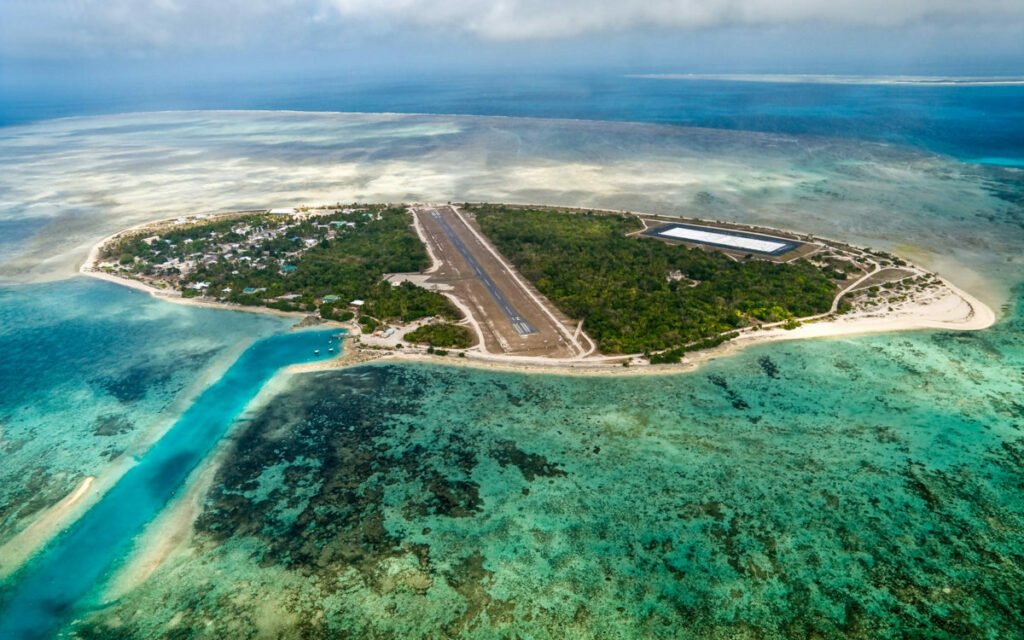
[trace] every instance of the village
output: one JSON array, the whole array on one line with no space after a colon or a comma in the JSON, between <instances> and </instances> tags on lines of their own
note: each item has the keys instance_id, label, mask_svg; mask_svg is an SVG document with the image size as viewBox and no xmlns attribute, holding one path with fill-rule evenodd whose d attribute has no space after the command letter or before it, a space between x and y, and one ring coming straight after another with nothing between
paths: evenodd
<instances>
[{"instance_id":1,"label":"village","mask_svg":"<svg viewBox=\"0 0 1024 640\"><path fill-rule=\"evenodd\" d=\"M334 240L338 234L356 226L355 220L337 219L325 220L327 216L353 216L358 213L366 220L375 216L364 209L340 208L299 209L291 208L269 209L264 216L253 217L235 213L213 216L202 214L175 219L169 232L157 227L153 235L139 239L151 249L147 266L139 275L173 283L188 281L188 276L201 267L211 267L223 262L256 270L275 269L284 276L295 270L293 262L307 250L324 242ZM210 281L188 282L183 288L218 298L226 298L234 292L229 286L218 291L209 291ZM231 220L241 215L246 218L225 229L213 229L197 237L188 232L194 227L223 219ZM145 261L147 253L134 257L131 264L103 261L96 266L102 269L127 268L138 273L133 267ZM242 289L242 295L255 295L266 292L265 287ZM302 295L289 293L274 299L287 301L298 300ZM231 270L232 275L240 275L241 270L237 268Z\"/></svg>"},{"instance_id":2,"label":"village","mask_svg":"<svg viewBox=\"0 0 1024 640\"><path fill-rule=\"evenodd\" d=\"M456 318L457 314L442 297L396 277L382 287L384 272L415 272L426 266L426 253L410 231L404 210L378 206L338 206L285 208L211 215L188 215L109 238L92 268L98 272L130 278L156 290L187 299L248 307L267 307L279 311L308 315L307 320L350 322L354 331L387 344L394 342L395 326L386 320L398 320L409 323L425 317Z\"/></svg>"}]
</instances>

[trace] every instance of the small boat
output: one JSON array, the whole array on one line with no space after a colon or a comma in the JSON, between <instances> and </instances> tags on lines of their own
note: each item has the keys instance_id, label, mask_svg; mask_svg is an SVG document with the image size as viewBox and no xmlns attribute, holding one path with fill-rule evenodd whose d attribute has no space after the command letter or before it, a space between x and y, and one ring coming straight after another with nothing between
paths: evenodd
<instances>
[{"instance_id":1,"label":"small boat","mask_svg":"<svg viewBox=\"0 0 1024 640\"><path fill-rule=\"evenodd\" d=\"M334 349L332 348L328 348L328 352L331 353L335 352L334 351Z\"/></svg>"},{"instance_id":2,"label":"small boat","mask_svg":"<svg viewBox=\"0 0 1024 640\"><path fill-rule=\"evenodd\" d=\"M314 355L320 355L320 351L319 349L315 349L314 351Z\"/></svg>"}]
</instances>

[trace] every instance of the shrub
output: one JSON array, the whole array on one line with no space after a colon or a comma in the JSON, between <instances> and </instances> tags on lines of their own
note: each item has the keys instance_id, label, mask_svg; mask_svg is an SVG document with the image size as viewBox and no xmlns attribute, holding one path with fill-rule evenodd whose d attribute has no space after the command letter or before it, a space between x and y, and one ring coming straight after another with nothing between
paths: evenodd
<instances>
[{"instance_id":1,"label":"shrub","mask_svg":"<svg viewBox=\"0 0 1024 640\"><path fill-rule=\"evenodd\" d=\"M430 345L432 347L444 347L465 348L470 346L473 341L472 333L465 327L448 323L436 323L422 326L405 334L404 338L406 341Z\"/></svg>"}]
</instances>

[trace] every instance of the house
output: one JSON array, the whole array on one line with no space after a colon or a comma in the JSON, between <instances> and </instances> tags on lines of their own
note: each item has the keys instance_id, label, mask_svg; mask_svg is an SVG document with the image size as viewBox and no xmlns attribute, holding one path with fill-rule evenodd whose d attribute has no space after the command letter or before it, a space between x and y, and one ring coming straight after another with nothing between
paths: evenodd
<instances>
[{"instance_id":1,"label":"house","mask_svg":"<svg viewBox=\"0 0 1024 640\"><path fill-rule=\"evenodd\" d=\"M333 295L327 295L322 298L322 302L325 304L332 304L337 303L340 299L340 297L332 294Z\"/></svg>"},{"instance_id":2,"label":"house","mask_svg":"<svg viewBox=\"0 0 1024 640\"><path fill-rule=\"evenodd\" d=\"M359 299L358 299L351 301L349 304L350 307L360 308L360 307L364 306L365 302L366 301Z\"/></svg>"},{"instance_id":3,"label":"house","mask_svg":"<svg viewBox=\"0 0 1024 640\"><path fill-rule=\"evenodd\" d=\"M276 208L268 210L271 215L286 215L293 216L297 214L296 209L292 208Z\"/></svg>"}]
</instances>

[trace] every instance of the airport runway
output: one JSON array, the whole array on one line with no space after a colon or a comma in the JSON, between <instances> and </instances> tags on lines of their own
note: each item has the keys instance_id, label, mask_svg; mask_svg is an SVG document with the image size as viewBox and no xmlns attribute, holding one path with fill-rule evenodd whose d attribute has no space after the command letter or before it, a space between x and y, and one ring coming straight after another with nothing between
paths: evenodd
<instances>
[{"instance_id":1,"label":"airport runway","mask_svg":"<svg viewBox=\"0 0 1024 640\"><path fill-rule=\"evenodd\" d=\"M447 294L459 300L474 320L482 341L481 348L488 353L561 358L571 358L585 353L573 332L577 325L553 307L515 271L477 230L471 216L460 213L454 207L443 205L421 205L412 209L422 236L438 265L429 273L429 283L445 286Z\"/></svg>"},{"instance_id":2,"label":"airport runway","mask_svg":"<svg viewBox=\"0 0 1024 640\"><path fill-rule=\"evenodd\" d=\"M516 332L520 335L528 335L538 333L511 305L501 291L465 246L461 239L457 236L442 215L436 210L431 210L431 215L437 222L445 234L470 266L476 276L482 283L495 301L508 318Z\"/></svg>"}]
</instances>

